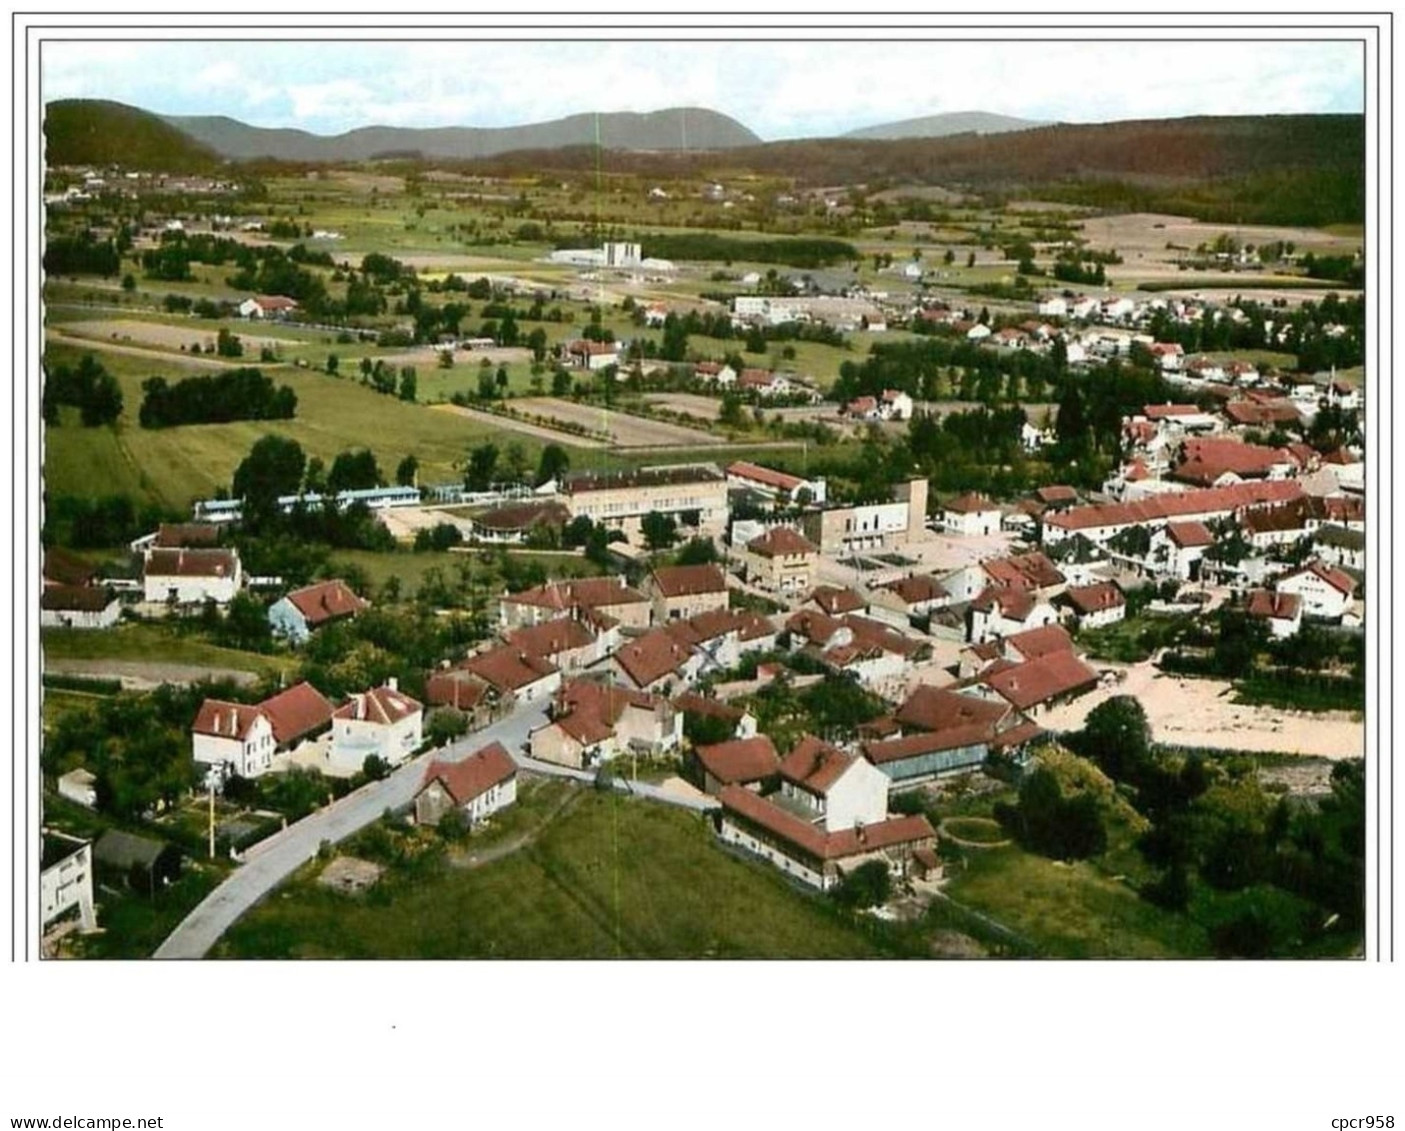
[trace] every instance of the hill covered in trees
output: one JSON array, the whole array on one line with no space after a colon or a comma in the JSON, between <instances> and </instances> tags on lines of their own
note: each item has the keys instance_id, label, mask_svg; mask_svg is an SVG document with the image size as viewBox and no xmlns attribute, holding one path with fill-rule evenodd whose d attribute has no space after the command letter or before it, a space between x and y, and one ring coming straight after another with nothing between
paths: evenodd
<instances>
[{"instance_id":1,"label":"hill covered in trees","mask_svg":"<svg viewBox=\"0 0 1405 1131\"><path fill-rule=\"evenodd\" d=\"M157 116L131 106L112 101L75 99L50 102L45 108L44 126L47 165L100 165L118 164L131 169L173 172L207 172L220 165L220 158L214 151Z\"/></svg>"}]
</instances>

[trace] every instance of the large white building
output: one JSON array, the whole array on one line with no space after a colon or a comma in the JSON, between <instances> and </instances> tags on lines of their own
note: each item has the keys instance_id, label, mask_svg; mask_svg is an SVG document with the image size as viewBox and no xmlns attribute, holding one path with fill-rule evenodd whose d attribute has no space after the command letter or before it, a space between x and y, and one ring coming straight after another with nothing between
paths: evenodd
<instances>
[{"instance_id":1,"label":"large white building","mask_svg":"<svg viewBox=\"0 0 1405 1131\"><path fill-rule=\"evenodd\" d=\"M192 728L193 757L197 763L245 778L255 777L270 771L277 744L269 717L256 705L240 704L207 698L201 705Z\"/></svg>"},{"instance_id":2,"label":"large white building","mask_svg":"<svg viewBox=\"0 0 1405 1131\"><path fill-rule=\"evenodd\" d=\"M242 574L237 550L229 549L149 549L145 555L143 577L145 601L154 603L201 604L211 599L218 604L227 604L241 588Z\"/></svg>"}]
</instances>

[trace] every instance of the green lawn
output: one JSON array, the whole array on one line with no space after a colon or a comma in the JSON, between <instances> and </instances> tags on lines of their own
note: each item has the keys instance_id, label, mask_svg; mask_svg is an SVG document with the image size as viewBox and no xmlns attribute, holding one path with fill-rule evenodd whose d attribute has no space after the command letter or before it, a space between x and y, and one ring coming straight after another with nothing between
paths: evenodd
<instances>
[{"instance_id":1,"label":"green lawn","mask_svg":"<svg viewBox=\"0 0 1405 1131\"><path fill-rule=\"evenodd\" d=\"M178 634L158 624L122 623L108 630L48 629L41 634L41 645L47 659L152 661L234 669L260 674L274 673L294 667L296 662L287 656L264 655L216 646L192 636Z\"/></svg>"},{"instance_id":2,"label":"green lawn","mask_svg":"<svg viewBox=\"0 0 1405 1131\"><path fill-rule=\"evenodd\" d=\"M947 896L992 918L1031 941L1039 954L1050 957L1075 958L1125 957L1129 958L1190 957L1208 955L1208 942L1203 928L1186 916L1163 911L1143 899L1126 884L1109 876L1089 861L1062 864L1012 846L963 852L964 862L947 863Z\"/></svg>"},{"instance_id":3,"label":"green lawn","mask_svg":"<svg viewBox=\"0 0 1405 1131\"><path fill-rule=\"evenodd\" d=\"M378 592L391 577L399 577L401 584L401 599L412 599L430 570L438 570L449 584L457 585L461 569L472 569L472 583L486 593L497 594L504 586L492 552L470 553L425 551L417 552L408 550L392 552L340 550L332 552L330 563L334 570L352 567L364 573L373 593ZM561 554L537 553L515 549L511 551L513 561L524 567L531 563L539 563L550 578L560 578L597 575L601 568L581 557Z\"/></svg>"},{"instance_id":4,"label":"green lawn","mask_svg":"<svg viewBox=\"0 0 1405 1131\"><path fill-rule=\"evenodd\" d=\"M407 876L390 875L365 898L352 899L318 889L313 878L320 865L313 863L233 927L215 952L219 957L400 958L499 957L519 958L870 957L883 953L866 932L848 924L818 899L796 890L764 864L737 859L721 849L702 817L660 805L583 790L579 802L526 848L481 868L460 869L441 862Z\"/></svg>"},{"instance_id":5,"label":"green lawn","mask_svg":"<svg viewBox=\"0 0 1405 1131\"><path fill-rule=\"evenodd\" d=\"M182 375L180 363L133 358L98 350L101 362L121 380L125 410L116 428L88 429L66 423L46 431L46 486L52 493L92 496L122 493L181 509L231 482L233 471L259 437L273 432L297 440L309 456L321 457L328 466L342 450L365 446L374 450L383 473L390 477L405 454L417 455L422 483L461 479L462 463L469 448L501 433L473 420L409 403L374 392L357 381L283 366L269 372L278 383L292 386L298 397L297 416L290 421L251 421L150 430L137 426L142 380L154 374ZM54 360L75 364L83 350L55 345L48 350ZM541 445L526 436L517 437L534 463Z\"/></svg>"}]
</instances>

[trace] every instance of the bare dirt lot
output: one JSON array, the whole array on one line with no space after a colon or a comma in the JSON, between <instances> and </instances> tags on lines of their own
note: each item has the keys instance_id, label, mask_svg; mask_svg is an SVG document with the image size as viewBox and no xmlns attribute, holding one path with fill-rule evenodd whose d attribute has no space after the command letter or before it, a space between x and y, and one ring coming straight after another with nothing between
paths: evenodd
<instances>
[{"instance_id":1,"label":"bare dirt lot","mask_svg":"<svg viewBox=\"0 0 1405 1131\"><path fill-rule=\"evenodd\" d=\"M550 397L532 397L513 400L513 407L521 412L546 418L570 425L582 426L594 433L608 434L613 445L622 448L667 446L671 445L693 447L726 445L727 440L706 432L660 421L655 421L605 410L598 406L581 404Z\"/></svg>"},{"instance_id":2,"label":"bare dirt lot","mask_svg":"<svg viewBox=\"0 0 1405 1131\"><path fill-rule=\"evenodd\" d=\"M176 351L198 343L203 351L214 351L218 331L195 323L187 327L127 319L66 322L62 324L62 332L69 336ZM238 336L247 351L251 346L255 351L263 347L293 346L303 344L295 339L247 334L238 330Z\"/></svg>"},{"instance_id":3,"label":"bare dirt lot","mask_svg":"<svg viewBox=\"0 0 1405 1131\"><path fill-rule=\"evenodd\" d=\"M722 403L720 399L699 394L677 393L651 394L645 398L648 403L706 420L716 420L720 414Z\"/></svg>"},{"instance_id":4,"label":"bare dirt lot","mask_svg":"<svg viewBox=\"0 0 1405 1131\"><path fill-rule=\"evenodd\" d=\"M608 447L605 442L595 439L589 439L547 427L452 404L437 404L432 406L434 410L458 415L492 427L511 431L547 442L568 444L576 447L597 449Z\"/></svg>"},{"instance_id":5,"label":"bare dirt lot","mask_svg":"<svg viewBox=\"0 0 1405 1131\"><path fill-rule=\"evenodd\" d=\"M1229 683L1205 679L1185 679L1161 673L1149 661L1126 668L1126 679L1111 687L1100 689L1052 711L1036 720L1045 728L1056 731L1080 729L1093 707L1115 695L1132 695L1144 706L1156 742L1186 746L1310 755L1328 759L1356 758L1364 755L1365 729L1362 721L1345 712L1301 713L1232 703Z\"/></svg>"}]
</instances>

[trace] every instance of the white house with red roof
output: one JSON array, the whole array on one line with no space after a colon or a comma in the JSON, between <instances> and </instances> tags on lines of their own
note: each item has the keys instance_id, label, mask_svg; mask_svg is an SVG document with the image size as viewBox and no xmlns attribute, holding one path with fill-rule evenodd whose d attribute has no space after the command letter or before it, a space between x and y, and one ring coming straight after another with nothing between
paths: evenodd
<instances>
[{"instance_id":1,"label":"white house with red roof","mask_svg":"<svg viewBox=\"0 0 1405 1131\"><path fill-rule=\"evenodd\" d=\"M822 478L809 479L796 476L747 461L735 461L726 468L728 489L748 490L768 498L783 498L794 502L803 490L808 492L810 503L821 504L826 503L827 493L826 480Z\"/></svg>"},{"instance_id":2,"label":"white house with red roof","mask_svg":"<svg viewBox=\"0 0 1405 1131\"><path fill-rule=\"evenodd\" d=\"M329 759L333 772L353 773L362 769L366 758L374 755L392 767L406 761L422 743L423 708L421 703L400 691L393 676L385 685L360 693L355 693L333 713L332 741Z\"/></svg>"},{"instance_id":3,"label":"white house with red roof","mask_svg":"<svg viewBox=\"0 0 1405 1131\"><path fill-rule=\"evenodd\" d=\"M1339 620L1346 611L1356 590L1356 582L1342 570L1314 561L1299 570L1279 578L1276 587L1278 593L1293 594L1301 600L1303 614L1310 617Z\"/></svg>"},{"instance_id":4,"label":"white house with red roof","mask_svg":"<svg viewBox=\"0 0 1405 1131\"><path fill-rule=\"evenodd\" d=\"M569 342L565 348L565 356L569 365L591 371L598 371L619 363L620 358L618 344L611 342L603 342L581 339Z\"/></svg>"},{"instance_id":5,"label":"white house with red roof","mask_svg":"<svg viewBox=\"0 0 1405 1131\"><path fill-rule=\"evenodd\" d=\"M1255 589L1248 593L1245 609L1248 615L1266 621L1273 638L1281 639L1297 634L1301 627L1302 603L1299 597L1293 593L1277 592L1265 589Z\"/></svg>"},{"instance_id":6,"label":"white house with red roof","mask_svg":"<svg viewBox=\"0 0 1405 1131\"><path fill-rule=\"evenodd\" d=\"M192 725L192 753L195 762L208 767L222 775L232 773L244 778L254 778L271 770L277 744L270 721L257 705L235 703L207 698L202 704Z\"/></svg>"},{"instance_id":7,"label":"white house with red roof","mask_svg":"<svg viewBox=\"0 0 1405 1131\"><path fill-rule=\"evenodd\" d=\"M238 308L240 316L246 319L285 319L298 309L298 303L290 297L274 295L255 295L241 302Z\"/></svg>"},{"instance_id":8,"label":"white house with red roof","mask_svg":"<svg viewBox=\"0 0 1405 1131\"><path fill-rule=\"evenodd\" d=\"M1062 595L1062 600L1070 608L1080 630L1101 628L1124 619L1126 614L1126 599L1120 587L1113 581L1104 581L1098 583L1080 586L1070 586Z\"/></svg>"},{"instance_id":9,"label":"white house with red roof","mask_svg":"<svg viewBox=\"0 0 1405 1131\"><path fill-rule=\"evenodd\" d=\"M470 826L476 825L517 800L517 766L506 749L499 743L495 742L456 762L432 761L414 798L415 817L418 824L434 826L450 811L458 810Z\"/></svg>"},{"instance_id":10,"label":"white house with red roof","mask_svg":"<svg viewBox=\"0 0 1405 1131\"><path fill-rule=\"evenodd\" d=\"M1215 536L1204 523L1197 521L1169 522L1152 533L1149 547L1148 560L1158 575L1185 581L1199 581L1202 560L1207 552L1216 542Z\"/></svg>"},{"instance_id":11,"label":"white house with red roof","mask_svg":"<svg viewBox=\"0 0 1405 1131\"><path fill-rule=\"evenodd\" d=\"M1051 602L1038 596L1036 592L1011 585L989 586L970 603L967 640L978 643L1014 635L1025 631L1057 623L1059 614Z\"/></svg>"},{"instance_id":12,"label":"white house with red roof","mask_svg":"<svg viewBox=\"0 0 1405 1131\"><path fill-rule=\"evenodd\" d=\"M355 594L345 582L339 579L332 579L291 591L269 608L268 618L274 634L285 638L296 646L306 642L312 632L334 621L353 617L370 607L370 603Z\"/></svg>"}]
</instances>

